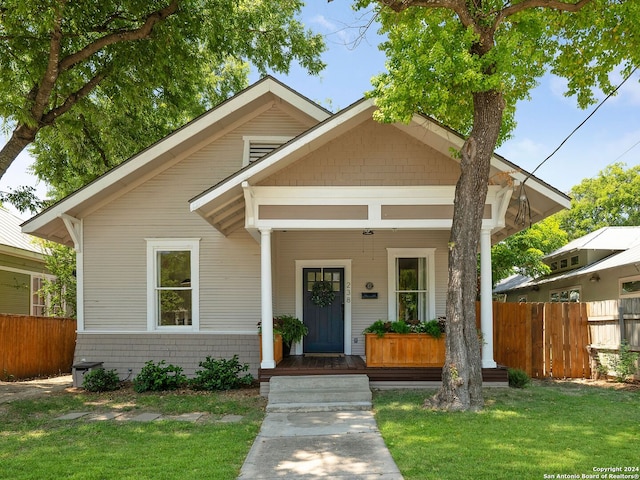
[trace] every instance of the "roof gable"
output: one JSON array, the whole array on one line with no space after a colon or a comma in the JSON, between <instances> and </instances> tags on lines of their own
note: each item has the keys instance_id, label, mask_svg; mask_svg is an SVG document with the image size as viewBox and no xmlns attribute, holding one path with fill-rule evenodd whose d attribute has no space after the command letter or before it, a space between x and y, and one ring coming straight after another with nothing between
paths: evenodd
<instances>
[{"instance_id":1,"label":"roof gable","mask_svg":"<svg viewBox=\"0 0 640 480\"><path fill-rule=\"evenodd\" d=\"M92 182L57 203L26 222L23 226L24 231L61 243L72 246L73 242L61 218L65 215L80 218L89 214L101 206L137 186L180 161L207 143L211 142L213 137L222 135L227 132L248 115L252 115L276 102L292 115L312 126L330 116L329 112L270 76L268 76L195 119L176 131L140 152Z\"/></svg>"},{"instance_id":2,"label":"roof gable","mask_svg":"<svg viewBox=\"0 0 640 480\"><path fill-rule=\"evenodd\" d=\"M21 220L4 208L0 207L0 251L11 254L19 254L28 252L31 258L35 253L40 259L43 253L39 245L33 243L34 238L22 232L20 228Z\"/></svg>"}]
</instances>

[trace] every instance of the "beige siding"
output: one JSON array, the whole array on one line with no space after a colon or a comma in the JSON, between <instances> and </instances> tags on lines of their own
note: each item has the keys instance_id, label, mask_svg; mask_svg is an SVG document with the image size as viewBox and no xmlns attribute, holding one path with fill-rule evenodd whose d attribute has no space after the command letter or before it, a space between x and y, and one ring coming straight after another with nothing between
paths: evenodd
<instances>
[{"instance_id":1,"label":"beige siding","mask_svg":"<svg viewBox=\"0 0 640 480\"><path fill-rule=\"evenodd\" d=\"M3 270L0 266L0 313L30 315L30 285L31 279L30 275Z\"/></svg>"},{"instance_id":2,"label":"beige siding","mask_svg":"<svg viewBox=\"0 0 640 480\"><path fill-rule=\"evenodd\" d=\"M277 232L275 236L275 270L277 274L274 288L276 299L274 310L276 314L295 314L295 260L351 260L352 282L352 330L351 341L358 340L352 346L352 354L364 355L364 338L361 331L376 319L388 319L387 248L435 248L436 304L436 315L444 315L446 302L447 266L447 250L448 232L440 231L415 231L403 232L377 231L371 236L363 236L361 231L337 232ZM367 282L372 282L374 286L373 290L379 294L378 299L363 300L361 296Z\"/></svg>"},{"instance_id":3,"label":"beige siding","mask_svg":"<svg viewBox=\"0 0 640 480\"><path fill-rule=\"evenodd\" d=\"M459 166L457 162L429 147L397 129L370 120L346 134L332 141L285 169L262 182L261 185L282 185L286 186L305 185L335 185L364 186L379 185L392 186L415 185L455 185L459 175Z\"/></svg>"},{"instance_id":4,"label":"beige siding","mask_svg":"<svg viewBox=\"0 0 640 480\"><path fill-rule=\"evenodd\" d=\"M146 331L146 238L200 238L200 264L201 330L209 330L233 332L254 331L260 315L260 273L259 246L244 230L226 238L197 215L189 211L189 200L239 169L242 164L243 136L268 134L293 135L300 133L306 127L285 114L275 106L254 119L95 212L84 220L85 330L90 331Z\"/></svg>"}]
</instances>

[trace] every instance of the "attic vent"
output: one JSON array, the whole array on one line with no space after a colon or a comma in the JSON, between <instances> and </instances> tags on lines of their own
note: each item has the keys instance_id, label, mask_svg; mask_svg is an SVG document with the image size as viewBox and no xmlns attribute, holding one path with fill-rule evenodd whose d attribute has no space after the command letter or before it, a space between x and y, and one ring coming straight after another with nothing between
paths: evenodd
<instances>
[{"instance_id":1,"label":"attic vent","mask_svg":"<svg viewBox=\"0 0 640 480\"><path fill-rule=\"evenodd\" d=\"M275 136L243 136L244 145L243 166L245 166L258 160L271 152L290 140L293 137Z\"/></svg>"},{"instance_id":2,"label":"attic vent","mask_svg":"<svg viewBox=\"0 0 640 480\"><path fill-rule=\"evenodd\" d=\"M249 150L249 164L259 159L281 146L281 143L277 142L251 142Z\"/></svg>"}]
</instances>

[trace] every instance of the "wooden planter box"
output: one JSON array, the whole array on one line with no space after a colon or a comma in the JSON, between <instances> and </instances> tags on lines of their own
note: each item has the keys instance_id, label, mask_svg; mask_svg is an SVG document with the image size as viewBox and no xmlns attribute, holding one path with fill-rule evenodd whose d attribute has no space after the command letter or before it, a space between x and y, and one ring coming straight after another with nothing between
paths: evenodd
<instances>
[{"instance_id":1,"label":"wooden planter box","mask_svg":"<svg viewBox=\"0 0 640 480\"><path fill-rule=\"evenodd\" d=\"M274 334L274 359L277 365L283 358L283 349L282 336L279 334ZM259 335L260 359L262 362L262 337L263 336Z\"/></svg>"},{"instance_id":2,"label":"wooden planter box","mask_svg":"<svg viewBox=\"0 0 640 480\"><path fill-rule=\"evenodd\" d=\"M366 363L368 367L440 367L444 365L445 359L445 335L437 339L427 334L405 334L387 333L380 338L375 334L365 334L365 347Z\"/></svg>"}]
</instances>

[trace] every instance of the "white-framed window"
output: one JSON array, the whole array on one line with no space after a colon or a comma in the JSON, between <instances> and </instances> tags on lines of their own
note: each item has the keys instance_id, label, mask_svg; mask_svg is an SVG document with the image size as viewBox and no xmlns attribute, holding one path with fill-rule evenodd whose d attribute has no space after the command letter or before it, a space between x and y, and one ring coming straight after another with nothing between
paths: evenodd
<instances>
[{"instance_id":1,"label":"white-framed window","mask_svg":"<svg viewBox=\"0 0 640 480\"><path fill-rule=\"evenodd\" d=\"M619 279L619 294L620 298L625 298L640 297L640 274L635 276L627 277Z\"/></svg>"},{"instance_id":2,"label":"white-framed window","mask_svg":"<svg viewBox=\"0 0 640 480\"><path fill-rule=\"evenodd\" d=\"M581 292L581 286L573 286L560 289L552 290L550 292L550 302L580 302Z\"/></svg>"},{"instance_id":3,"label":"white-framed window","mask_svg":"<svg viewBox=\"0 0 640 480\"><path fill-rule=\"evenodd\" d=\"M243 160L243 167L261 158L279 147L293 138L289 136L257 136L243 136L244 145Z\"/></svg>"},{"instance_id":4,"label":"white-framed window","mask_svg":"<svg viewBox=\"0 0 640 480\"><path fill-rule=\"evenodd\" d=\"M50 302L50 297L44 293L43 289L46 279L42 276L31 276L31 315L36 316L43 316L47 314Z\"/></svg>"},{"instance_id":5,"label":"white-framed window","mask_svg":"<svg viewBox=\"0 0 640 480\"><path fill-rule=\"evenodd\" d=\"M186 238L184 239L146 239L147 243L147 321L149 330L166 329L191 330L199 330L199 238Z\"/></svg>"},{"instance_id":6,"label":"white-framed window","mask_svg":"<svg viewBox=\"0 0 640 480\"><path fill-rule=\"evenodd\" d=\"M388 310L389 320L418 320L423 321L435 318L435 248L388 248L388 267L389 305Z\"/></svg>"}]
</instances>

